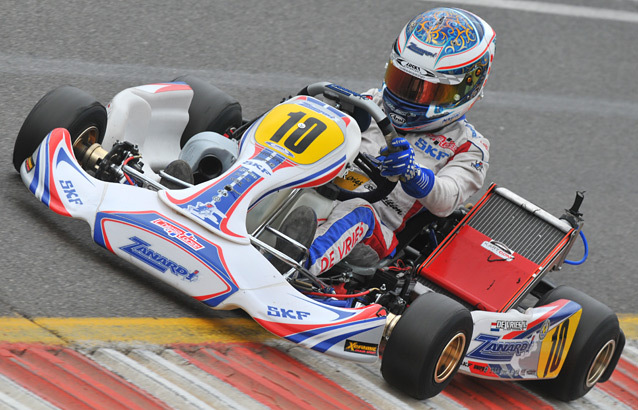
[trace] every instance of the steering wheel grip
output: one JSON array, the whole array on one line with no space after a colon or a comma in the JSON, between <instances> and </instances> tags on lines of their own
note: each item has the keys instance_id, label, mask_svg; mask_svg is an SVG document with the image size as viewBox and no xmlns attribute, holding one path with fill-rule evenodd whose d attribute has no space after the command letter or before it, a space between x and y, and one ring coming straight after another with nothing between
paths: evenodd
<instances>
[{"instance_id":1,"label":"steering wheel grip","mask_svg":"<svg viewBox=\"0 0 638 410\"><path fill-rule=\"evenodd\" d=\"M399 150L391 144L392 140L398 137L395 129L390 120L380 107L371 100L340 86L327 82L322 82L305 86L297 95L313 95L323 94L332 99L346 102L353 105L354 111L358 110L365 113L368 121L364 128L358 118L355 117L363 131L368 128L370 119L374 119L384 136L389 151L393 152ZM378 167L374 165L374 158L359 153L354 161L356 165L370 177L377 187L373 191L363 192L356 192L343 189L333 184L329 184L318 191L331 191L323 193L327 197L342 201L354 198L361 198L371 203L376 202L386 197L394 188L399 180L398 176L388 178L381 176Z\"/></svg>"}]
</instances>

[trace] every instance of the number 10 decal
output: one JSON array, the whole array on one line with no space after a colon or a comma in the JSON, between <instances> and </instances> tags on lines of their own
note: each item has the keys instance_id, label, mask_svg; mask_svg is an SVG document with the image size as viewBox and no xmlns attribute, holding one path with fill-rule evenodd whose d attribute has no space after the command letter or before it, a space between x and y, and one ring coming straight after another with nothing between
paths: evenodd
<instances>
[{"instance_id":1,"label":"number 10 decal","mask_svg":"<svg viewBox=\"0 0 638 410\"><path fill-rule=\"evenodd\" d=\"M563 355L565 351L565 345L568 339L569 319L561 324L558 330L554 332L551 338L551 350L548 357L543 377L547 377L548 372L553 373L557 371L563 359Z\"/></svg>"},{"instance_id":2,"label":"number 10 decal","mask_svg":"<svg viewBox=\"0 0 638 410\"><path fill-rule=\"evenodd\" d=\"M283 146L295 154L300 154L304 152L312 142L314 142L327 128L326 124L318 118L310 116L303 122L300 121L308 115L301 111L288 113L289 118L274 134L270 140L278 144L284 136L297 124L297 128L284 140Z\"/></svg>"},{"instance_id":3,"label":"number 10 decal","mask_svg":"<svg viewBox=\"0 0 638 410\"><path fill-rule=\"evenodd\" d=\"M255 139L256 143L278 152L297 164L313 164L321 160L340 147L345 142L344 123L339 119L328 116L309 107L302 105L305 101L280 104L274 108L265 115L255 132Z\"/></svg>"},{"instance_id":4,"label":"number 10 decal","mask_svg":"<svg viewBox=\"0 0 638 410\"><path fill-rule=\"evenodd\" d=\"M580 319L583 309L579 309L568 318L551 330L543 337L538 366L538 372L537 374L539 378L554 378L558 375L564 363L574 338Z\"/></svg>"}]
</instances>

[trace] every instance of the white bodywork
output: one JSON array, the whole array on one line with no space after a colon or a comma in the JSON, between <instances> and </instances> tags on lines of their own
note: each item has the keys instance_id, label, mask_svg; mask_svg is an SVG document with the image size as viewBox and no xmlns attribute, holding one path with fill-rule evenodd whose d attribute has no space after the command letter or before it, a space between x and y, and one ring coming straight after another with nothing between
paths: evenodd
<instances>
[{"instance_id":1,"label":"white bodywork","mask_svg":"<svg viewBox=\"0 0 638 410\"><path fill-rule=\"evenodd\" d=\"M351 309L330 306L309 298L293 288L250 242L245 223L248 207L263 196L282 188L295 188L322 184L342 173L348 160L357 153L361 131L350 117L311 97L298 97L276 107L248 130L243 139L239 159L229 170L219 177L188 189L156 192L122 184L106 183L91 177L79 166L73 154L69 132L63 129L52 130L31 158L22 165L21 175L26 186L56 213L86 220L97 243L185 293L217 309L242 308L271 332L307 347L340 357L366 362L375 361L378 355L347 351L348 340L378 346L385 324L386 310L377 304ZM115 97L109 109L109 127L105 140L105 146L123 139L139 145L147 166L156 171L177 155L179 137L187 121L187 110L192 91L163 85L138 87L125 91ZM324 124L326 128L307 149L300 149L287 140L291 133L276 140L268 132L284 125L281 113L304 113L297 124Z\"/></svg>"}]
</instances>

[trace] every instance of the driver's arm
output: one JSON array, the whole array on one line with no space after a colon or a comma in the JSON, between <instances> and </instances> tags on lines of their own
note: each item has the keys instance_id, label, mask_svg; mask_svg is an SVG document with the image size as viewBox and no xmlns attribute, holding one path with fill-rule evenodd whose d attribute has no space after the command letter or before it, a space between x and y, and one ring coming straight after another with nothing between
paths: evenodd
<instances>
[{"instance_id":1,"label":"driver's arm","mask_svg":"<svg viewBox=\"0 0 638 410\"><path fill-rule=\"evenodd\" d=\"M444 217L450 214L465 202L483 186L489 164L488 142L483 137L482 141L486 143L485 147L479 147L469 142L464 145L448 163L436 173L433 187L426 197L418 198L420 203L435 215Z\"/></svg>"},{"instance_id":2,"label":"driver's arm","mask_svg":"<svg viewBox=\"0 0 638 410\"><path fill-rule=\"evenodd\" d=\"M405 138L396 138L392 144L397 151L390 153L387 149L381 150L382 170L381 175L389 177L398 175L401 179L401 186L406 194L418 199L423 206L435 215L444 217L450 214L483 186L488 166L489 141L481 137L473 141L468 141L462 144L444 166L440 167L437 173L418 162L413 148ZM476 145L479 140L481 145Z\"/></svg>"}]
</instances>

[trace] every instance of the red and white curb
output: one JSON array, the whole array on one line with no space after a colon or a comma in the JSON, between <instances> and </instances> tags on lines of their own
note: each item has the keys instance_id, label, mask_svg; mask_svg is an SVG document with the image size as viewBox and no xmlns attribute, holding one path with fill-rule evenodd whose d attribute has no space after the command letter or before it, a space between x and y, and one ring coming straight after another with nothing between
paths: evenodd
<instances>
[{"instance_id":1,"label":"red and white curb","mask_svg":"<svg viewBox=\"0 0 638 410\"><path fill-rule=\"evenodd\" d=\"M255 409L262 408L285 409L463 409L638 409L638 343L629 340L623 356L610 381L597 386L583 398L567 403L544 398L525 388L524 383L509 383L478 379L459 374L440 395L425 401L417 401L393 389L383 381L377 365L366 365L336 360L281 340L270 340L265 342L211 343L167 346L124 343L102 343L73 347L52 345L13 343L0 344L0 409Z\"/></svg>"}]
</instances>

